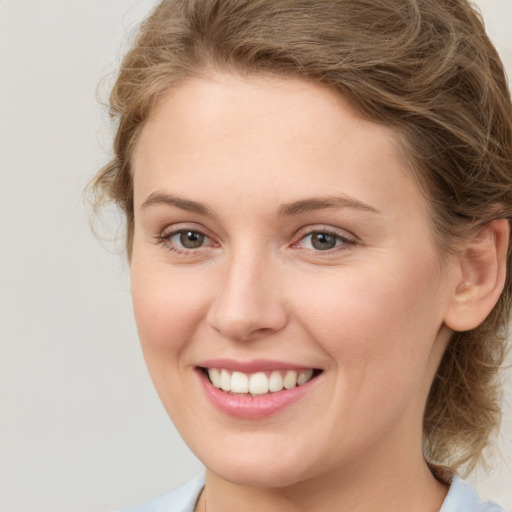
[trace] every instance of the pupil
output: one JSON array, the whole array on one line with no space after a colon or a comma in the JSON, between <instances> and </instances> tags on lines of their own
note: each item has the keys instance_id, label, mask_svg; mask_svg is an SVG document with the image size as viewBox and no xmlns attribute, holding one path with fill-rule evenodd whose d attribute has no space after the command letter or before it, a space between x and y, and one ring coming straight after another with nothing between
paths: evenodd
<instances>
[{"instance_id":1,"label":"pupil","mask_svg":"<svg viewBox=\"0 0 512 512\"><path fill-rule=\"evenodd\" d=\"M315 233L312 237L312 244L315 249L320 250L326 250L334 248L336 244L336 237L325 233Z\"/></svg>"},{"instance_id":2,"label":"pupil","mask_svg":"<svg viewBox=\"0 0 512 512\"><path fill-rule=\"evenodd\" d=\"M204 239L204 235L196 232L188 231L186 232L182 232L180 236L180 242L185 248L192 249L197 248L202 246Z\"/></svg>"}]
</instances>

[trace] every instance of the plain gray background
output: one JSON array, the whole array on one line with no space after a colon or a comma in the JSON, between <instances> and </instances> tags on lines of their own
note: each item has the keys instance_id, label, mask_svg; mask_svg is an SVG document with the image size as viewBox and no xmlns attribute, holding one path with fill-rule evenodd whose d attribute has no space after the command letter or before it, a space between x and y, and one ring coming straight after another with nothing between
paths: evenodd
<instances>
[{"instance_id":1,"label":"plain gray background","mask_svg":"<svg viewBox=\"0 0 512 512\"><path fill-rule=\"evenodd\" d=\"M111 135L106 113L96 100L96 87L101 98L105 97L129 34L155 3L151 0L0 0L0 459L0 511L110 511L126 506L173 488L201 471L201 466L180 440L159 402L145 370L132 317L127 269L122 259L108 251L92 236L82 198L82 188L107 159ZM512 512L512 369L508 374L504 424L498 444L502 456L495 458L489 476L474 475L482 495L497 499ZM511 74L512 67L512 0L479 0L490 31Z\"/></svg>"}]
</instances>

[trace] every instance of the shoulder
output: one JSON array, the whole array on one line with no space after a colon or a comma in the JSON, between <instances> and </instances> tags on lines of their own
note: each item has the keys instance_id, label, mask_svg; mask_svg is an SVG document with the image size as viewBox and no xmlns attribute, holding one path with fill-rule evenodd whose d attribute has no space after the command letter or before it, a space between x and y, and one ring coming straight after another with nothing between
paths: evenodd
<instances>
[{"instance_id":1,"label":"shoulder","mask_svg":"<svg viewBox=\"0 0 512 512\"><path fill-rule=\"evenodd\" d=\"M493 502L489 502L483 503L474 488L467 482L456 475L454 475L447 495L440 512L506 512L499 505Z\"/></svg>"},{"instance_id":2,"label":"shoulder","mask_svg":"<svg viewBox=\"0 0 512 512\"><path fill-rule=\"evenodd\" d=\"M198 498L204 486L204 474L169 492L140 504L120 512L193 512Z\"/></svg>"}]
</instances>

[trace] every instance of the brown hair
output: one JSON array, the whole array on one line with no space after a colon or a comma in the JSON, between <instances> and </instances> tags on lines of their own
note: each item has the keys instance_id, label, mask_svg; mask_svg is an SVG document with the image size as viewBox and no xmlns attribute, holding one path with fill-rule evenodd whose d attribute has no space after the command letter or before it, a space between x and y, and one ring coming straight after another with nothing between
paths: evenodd
<instances>
[{"instance_id":1,"label":"brown hair","mask_svg":"<svg viewBox=\"0 0 512 512\"><path fill-rule=\"evenodd\" d=\"M155 103L167 90L188 77L206 75L213 69L245 74L266 73L298 77L328 86L345 96L365 118L394 127L413 172L431 204L432 223L441 254L454 249L457 241L494 219L512 219L512 108L503 66L484 29L480 15L464 0L163 0L141 26L139 34L123 62L110 98L111 114L118 121L113 160L99 172L91 186L97 206L107 201L115 201L127 217L126 248L130 257L134 222L131 156L141 130ZM476 330L454 333L433 382L424 415L424 450L427 461L453 470L464 465L471 471L500 422L498 371L503 361L512 287L512 279L508 273L504 292L488 318ZM509 247L507 263L511 264L512 254Z\"/></svg>"}]
</instances>

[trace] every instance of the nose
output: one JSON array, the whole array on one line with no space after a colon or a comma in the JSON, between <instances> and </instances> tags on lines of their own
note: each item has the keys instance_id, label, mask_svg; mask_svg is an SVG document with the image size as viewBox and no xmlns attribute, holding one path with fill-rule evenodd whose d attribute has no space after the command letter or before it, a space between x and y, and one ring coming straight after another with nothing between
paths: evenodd
<instances>
[{"instance_id":1,"label":"nose","mask_svg":"<svg viewBox=\"0 0 512 512\"><path fill-rule=\"evenodd\" d=\"M271 264L269 260L255 254L245 254L232 256L223 273L219 277L218 295L212 303L207 316L207 320L210 326L225 337L234 341L248 341L271 335L283 329L287 322L287 314L277 269Z\"/></svg>"}]
</instances>

